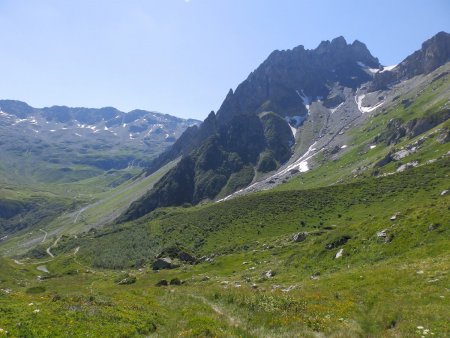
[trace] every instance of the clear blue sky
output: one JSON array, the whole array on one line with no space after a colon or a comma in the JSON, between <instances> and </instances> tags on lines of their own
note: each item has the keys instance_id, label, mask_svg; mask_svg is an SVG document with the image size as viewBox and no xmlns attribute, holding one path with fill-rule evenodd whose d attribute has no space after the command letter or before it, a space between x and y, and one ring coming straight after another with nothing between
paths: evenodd
<instances>
[{"instance_id":1,"label":"clear blue sky","mask_svg":"<svg viewBox=\"0 0 450 338\"><path fill-rule=\"evenodd\" d=\"M450 33L450 0L391 0L387 1L339 0L320 1L284 0L25 0L0 0L0 98L19 99L37 107L52 105L86 106L91 107L113 106L126 111L139 108L182 116L202 119L212 110L217 110L229 89L234 88L275 49L288 49L301 44L308 48L314 48L322 41L342 35L350 42L356 39L362 40L384 65L396 64L419 47L422 42L442 29Z\"/></svg>"}]
</instances>

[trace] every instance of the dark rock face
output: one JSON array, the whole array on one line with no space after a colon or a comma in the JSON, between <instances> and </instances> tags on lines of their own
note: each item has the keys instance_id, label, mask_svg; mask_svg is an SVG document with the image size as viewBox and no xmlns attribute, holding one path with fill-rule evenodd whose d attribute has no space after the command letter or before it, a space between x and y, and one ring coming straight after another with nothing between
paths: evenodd
<instances>
[{"instance_id":1,"label":"dark rock face","mask_svg":"<svg viewBox=\"0 0 450 338\"><path fill-rule=\"evenodd\" d=\"M387 88L388 85L395 83L399 81L409 79L417 75L424 74L428 74L444 64L450 61L450 34L445 32L440 32L423 43L421 48L405 59L391 71L380 72L376 74L370 89L375 90Z\"/></svg>"}]
</instances>

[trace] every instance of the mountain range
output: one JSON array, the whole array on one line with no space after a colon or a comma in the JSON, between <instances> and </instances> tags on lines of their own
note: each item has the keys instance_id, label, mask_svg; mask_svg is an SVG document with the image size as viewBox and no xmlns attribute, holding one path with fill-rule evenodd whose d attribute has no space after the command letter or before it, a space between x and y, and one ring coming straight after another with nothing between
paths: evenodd
<instances>
[{"instance_id":1,"label":"mountain range","mask_svg":"<svg viewBox=\"0 0 450 338\"><path fill-rule=\"evenodd\" d=\"M229 92L217 113L211 112L201 125L188 128L176 143L151 164L150 172L179 156L183 157L180 163L162 178L146 196L133 204L120 220L124 221L134 219L162 206L171 206L223 198L252 184L261 186L259 182L272 172L267 182L275 180L282 181L287 174L308 170L310 166L307 160L320 151L332 151L343 130L364 120L369 113L386 106L395 99L390 88L395 85L416 76L430 73L450 60L450 34L441 32L425 42L420 49L395 66L383 67L362 42L356 40L349 45L343 37L320 43L315 50L306 50L302 45L290 50L274 52L233 91ZM428 129L446 120L449 112L437 114L435 120L424 123ZM279 174L272 174L280 168Z\"/></svg>"},{"instance_id":2,"label":"mountain range","mask_svg":"<svg viewBox=\"0 0 450 338\"><path fill-rule=\"evenodd\" d=\"M135 110L125 113L111 107L107 107L99 109L83 108L72 108L64 106L57 106L42 108L34 108L23 102L10 100L0 100L0 153L4 162L16 163L24 153L38 161L55 164L60 166L83 165L99 170L122 169L129 166L144 167L159 153L171 145L181 134L187 128L195 125L200 122L191 119L186 120L165 114L140 110ZM17 140L12 144L11 139Z\"/></svg>"}]
</instances>

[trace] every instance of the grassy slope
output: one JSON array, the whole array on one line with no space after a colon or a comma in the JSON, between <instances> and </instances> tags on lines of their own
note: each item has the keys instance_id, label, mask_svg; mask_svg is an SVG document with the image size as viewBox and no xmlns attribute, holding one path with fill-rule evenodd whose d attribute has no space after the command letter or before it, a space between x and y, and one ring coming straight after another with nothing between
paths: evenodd
<instances>
[{"instance_id":1,"label":"grassy slope","mask_svg":"<svg viewBox=\"0 0 450 338\"><path fill-rule=\"evenodd\" d=\"M287 184L280 185L275 189L280 191L298 189L305 189L335 184L339 182L350 182L357 176L370 176L373 171L373 165L384 157L393 149L397 151L403 147L416 141L424 136L431 135L417 152L399 161L394 161L389 165L379 169L380 174L393 172L402 164L418 159L420 164L424 164L426 160L436 158L448 152L450 148L449 144L439 145L435 140L440 129L450 126L450 121L445 122L423 134L412 139L404 138L398 144L389 146L381 142L377 143L373 142L377 135L381 134L386 130L386 126L391 119L400 119L405 123L415 118L431 115L449 107L450 101L450 72L439 78L439 74L447 70L450 66L446 65L434 73L427 76L420 85L408 90L400 91L399 96L385 109L380 110L371 117L362 125L351 129L347 135L350 139L348 146L338 160L332 162L321 153L312 159L319 165L310 171L299 175ZM412 101L411 105L406 107L401 101ZM376 145L375 149L370 149L371 145ZM365 170L357 170L362 168L368 168ZM359 171L356 175L353 171ZM439 79L433 81L434 77Z\"/></svg>"},{"instance_id":2,"label":"grassy slope","mask_svg":"<svg viewBox=\"0 0 450 338\"><path fill-rule=\"evenodd\" d=\"M124 337L141 336L227 337L231 336L258 337L314 337L319 333L334 337L362 336L367 337L419 336L417 325L429 329L439 338L450 334L446 316L450 305L447 287L449 283L449 195L441 196L440 192L448 185L448 169L450 160L446 158L435 163L417 168L400 174L343 185L300 192L266 192L218 204L185 209L165 210L166 214L133 226L135 236L127 237L128 232L104 233L93 242L92 234L76 242L80 250L65 244L66 251L50 262L26 261L24 265L17 265L6 259L1 260L0 289L12 288L11 294L0 291L1 327L14 335L65 336L72 331L76 337L88 331L94 336L114 335ZM188 242L191 234L198 236L202 233L187 228L180 234L176 228L184 226L179 222L203 222L211 226L215 221L204 222L208 217L225 222L206 237L203 247L193 248L198 254L212 252L217 254L211 262L153 273L147 268L127 271L138 278L133 285L117 285L114 281L122 272L89 268L93 251L98 256L108 245L125 256L139 249L140 242L152 239L151 231L169 229L164 235ZM159 288L153 285L158 281L175 277L188 281L184 285ZM303 243L292 243L291 234L300 229L311 233ZM45 264L49 271L48 278L40 282L36 280L38 264ZM329 250L324 247L345 235L352 237L347 243ZM388 228L389 242L377 237L377 232ZM333 258L340 248L344 248L344 256L338 259ZM272 269L276 276L268 278L262 274ZM389 220L394 212L401 212L395 221ZM233 214L233 224L222 217ZM273 205L286 209L277 214Z\"/></svg>"}]
</instances>

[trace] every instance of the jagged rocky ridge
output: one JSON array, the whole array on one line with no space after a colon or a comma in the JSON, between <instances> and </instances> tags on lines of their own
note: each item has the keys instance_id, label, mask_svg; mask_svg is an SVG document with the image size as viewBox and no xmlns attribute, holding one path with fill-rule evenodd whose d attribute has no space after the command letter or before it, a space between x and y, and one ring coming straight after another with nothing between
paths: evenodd
<instances>
[{"instance_id":1,"label":"jagged rocky ridge","mask_svg":"<svg viewBox=\"0 0 450 338\"><path fill-rule=\"evenodd\" d=\"M376 58L372 56L364 44L358 41L348 45L343 37L321 43L315 50L305 50L302 46L286 51L275 51L234 91L229 92L217 114L211 113L201 126L188 129L168 152L159 157L151 171L168 161L180 155L184 156L179 165L170 172L142 199L134 203L118 221L130 220L141 216L161 206L179 205L185 203L197 203L203 200L226 195L251 183L254 177L278 168L289 159L298 144L294 145L295 137L302 144L303 133L296 134L303 122L327 116L328 123L312 137L308 151L304 147L302 159L315 149L312 140L320 140L323 145L329 144L345 125L332 131L333 120L345 120L347 125L363 114L373 111L382 104L383 96L369 94L378 88L377 79L386 78L385 86L421 74L428 73L449 60L449 42L448 33L440 33L422 45L422 49L407 58L398 67L382 67ZM213 154L220 157L220 161L209 161ZM301 169L302 163L294 162L296 170ZM239 133L227 132L239 127ZM289 166L285 167L283 174L289 172ZM249 151L248 141L252 143Z\"/></svg>"}]
</instances>

